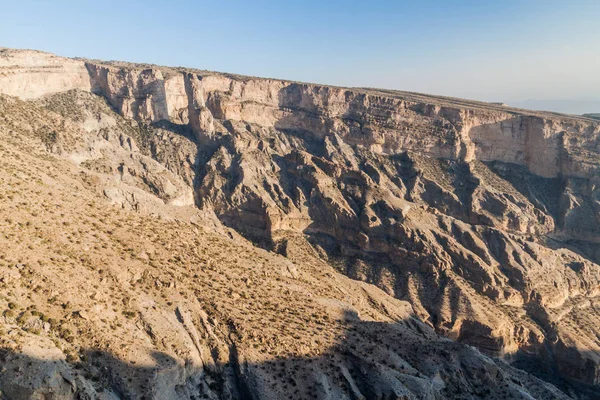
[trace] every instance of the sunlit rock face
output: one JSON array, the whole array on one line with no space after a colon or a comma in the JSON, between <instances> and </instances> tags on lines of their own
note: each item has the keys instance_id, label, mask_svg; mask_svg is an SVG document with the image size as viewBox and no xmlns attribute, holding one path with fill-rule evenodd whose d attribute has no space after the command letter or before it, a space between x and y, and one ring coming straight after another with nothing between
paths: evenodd
<instances>
[{"instance_id":1,"label":"sunlit rock face","mask_svg":"<svg viewBox=\"0 0 600 400\"><path fill-rule=\"evenodd\" d=\"M17 96L24 99L34 99L49 94L61 92L72 89L90 90L90 79L85 63L80 60L69 59L38 51L18 51L7 49L0 49L0 92Z\"/></svg>"},{"instance_id":2,"label":"sunlit rock face","mask_svg":"<svg viewBox=\"0 0 600 400\"><path fill-rule=\"evenodd\" d=\"M0 93L21 98L49 113L39 120L65 120L43 123L33 131L42 133L47 151L98 176L96 194L118 208L163 218L188 218L230 239L235 231L258 246L284 256L276 260L297 263L286 273L294 279L308 258L317 263L313 273L325 268L380 287L382 297L401 299L421 322L416 331L428 327L426 341L443 336L509 362L538 374L573 396L594 393L599 381L600 319L598 311L600 244L600 122L585 118L515 109L493 104L392 91L342 88L154 66L67 59L39 52L0 50ZM387 369L348 360L329 348L348 386L349 396L401 393L387 378L371 388L369 376L391 376ZM267 397L262 361L239 362L238 357L250 359L256 354L239 355L228 339L218 338L239 370L220 373L242 374L248 381L230 381L231 391ZM418 391L401 379L412 395L438 398L446 372L429 373L431 392ZM387 329L383 323L364 337L378 337ZM330 372L322 372L311 385L319 388ZM185 386L187 373L174 369ZM48 132L58 134L59 140L48 142ZM335 290L336 280L322 290ZM334 391L343 389L328 381ZM362 378L351 375L360 369Z\"/></svg>"}]
</instances>

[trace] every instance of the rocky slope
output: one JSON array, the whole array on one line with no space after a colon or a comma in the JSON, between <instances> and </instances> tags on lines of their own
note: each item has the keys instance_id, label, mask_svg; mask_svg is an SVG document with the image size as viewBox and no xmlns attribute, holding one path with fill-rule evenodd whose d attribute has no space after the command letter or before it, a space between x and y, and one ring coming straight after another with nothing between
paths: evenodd
<instances>
[{"instance_id":1,"label":"rocky slope","mask_svg":"<svg viewBox=\"0 0 600 400\"><path fill-rule=\"evenodd\" d=\"M106 396L137 397L191 397L195 392L215 397L279 398L299 390L309 397L388 398L392 393L410 398L531 396L541 398L598 396L600 349L598 312L600 213L599 173L600 123L585 118L519 110L490 104L382 90L340 88L153 66L66 59L40 52L0 50L0 92L27 100L4 97L1 125L9 151L18 160L3 162L9 180L16 164L31 166L30 177L46 174L47 162L58 167L54 180L42 184L61 187L61 205L82 203L46 223L56 235L82 241L67 227L70 219L103 220L86 237L115 278L88 274L89 285L104 287L113 303L128 293L122 305L134 307L101 321L106 309L86 289L75 291L79 309L91 303L84 311L47 305L44 301L68 295L24 285L19 292L5 292L6 303L40 294L31 303L59 316L76 333L77 346L66 347L72 362L52 367L33 346L28 361L53 374L71 374L77 393L107 388ZM56 271L29 260L24 273L54 281L58 292L71 267L83 275L91 265L64 260L53 246L41 252L55 258ZM28 312L28 304L4 319L14 333L5 356L22 366L23 347L42 345L17 319ZM28 229L17 229L6 241L17 238L34 253L58 240L29 237ZM119 256L105 232L122 217L126 254ZM463 342L556 384L563 392L499 361L486 358ZM21 278L24 262L11 257L2 270ZM22 385L48 389L21 366ZM93 207L68 197L83 185ZM126 331L113 337L104 333L119 320ZM127 340L140 340L145 350L129 354ZM125 210L117 215L101 204L103 198ZM338 273L377 285L382 291L341 277ZM76 261L84 246L65 245ZM136 379L155 379L147 394ZM402 377L409 366L421 383ZM17 186L18 197L36 199L31 193ZM298 382L305 368L312 371L308 383ZM58 335L38 322L44 338ZM178 322L187 333L169 333ZM269 251L257 250L236 232ZM21 228L33 217L25 215L16 225ZM96 318L101 319L87 331L81 327ZM9 373L0 389L16 379ZM8 246L7 256L21 251ZM213 317L225 324L207 323ZM25 136L33 145L24 149Z\"/></svg>"}]
</instances>

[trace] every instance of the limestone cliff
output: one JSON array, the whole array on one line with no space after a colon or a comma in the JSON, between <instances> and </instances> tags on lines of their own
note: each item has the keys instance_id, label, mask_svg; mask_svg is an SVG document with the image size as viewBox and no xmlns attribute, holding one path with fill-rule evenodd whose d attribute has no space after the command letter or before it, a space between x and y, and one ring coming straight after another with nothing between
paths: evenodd
<instances>
[{"instance_id":1,"label":"limestone cliff","mask_svg":"<svg viewBox=\"0 0 600 400\"><path fill-rule=\"evenodd\" d=\"M13 94L25 99L33 99L48 94L56 93L72 89L90 90L90 84L89 75L83 62L56 56L52 54L35 51L17 51L0 48L0 85L2 93Z\"/></svg>"},{"instance_id":2,"label":"limestone cliff","mask_svg":"<svg viewBox=\"0 0 600 400\"><path fill-rule=\"evenodd\" d=\"M600 377L600 315L597 311L600 285L600 170L600 122L588 118L515 109L493 104L386 90L343 88L146 65L66 59L43 53L6 50L0 52L0 93L29 99L81 130L72 137L85 139L69 146L66 140L51 143L50 150L71 160L87 170L114 177L103 183L103 196L124 208L160 210L164 206L197 206L217 230L220 221L260 245L292 259L298 246L309 249L318 259L350 277L376 284L391 296L409 301L420 320L449 338L472 345L551 381L573 396L597 396ZM100 95L119 115L115 115L93 95ZM168 207L161 214L170 215L176 211Z\"/></svg>"},{"instance_id":3,"label":"limestone cliff","mask_svg":"<svg viewBox=\"0 0 600 400\"><path fill-rule=\"evenodd\" d=\"M531 172L544 177L565 176L589 177L598 173L597 156L599 151L596 140L600 130L600 124L589 118L519 110L493 104L399 92L368 89L352 89L267 79L234 76L207 72L145 65L100 62L62 58L45 52L0 50L0 89L3 93L27 99L72 89L90 90L105 97L122 116L145 122L165 121L191 127L198 136L209 136L215 131L214 120L242 121L283 130L299 130L309 132L320 139L335 132L347 144L367 149L375 153L390 155L411 151L434 157L470 161L500 161L526 166Z\"/></svg>"},{"instance_id":4,"label":"limestone cliff","mask_svg":"<svg viewBox=\"0 0 600 400\"><path fill-rule=\"evenodd\" d=\"M527 166L530 171L541 176L591 176L599 172L596 160L599 151L596 140L600 130L600 124L581 118L530 113L477 103L462 103L456 100L372 90L348 89L264 79L230 77L156 68L131 68L98 64L87 62L92 91L102 95L123 115L142 121L153 122L164 120L191 126L198 135L211 135L214 131L214 119L240 121L281 130L294 130L310 132L318 138L335 133L347 144L360 147L380 154L393 155L407 150L438 158L507 162Z\"/></svg>"}]
</instances>

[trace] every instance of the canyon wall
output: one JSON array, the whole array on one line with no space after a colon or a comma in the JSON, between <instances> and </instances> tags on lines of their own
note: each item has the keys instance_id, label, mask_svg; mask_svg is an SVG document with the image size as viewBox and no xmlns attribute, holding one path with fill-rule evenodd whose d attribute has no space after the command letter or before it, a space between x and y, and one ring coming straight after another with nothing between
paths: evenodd
<instances>
[{"instance_id":1,"label":"canyon wall","mask_svg":"<svg viewBox=\"0 0 600 400\"><path fill-rule=\"evenodd\" d=\"M585 118L513 109L492 104L399 92L364 89L350 89L267 79L243 77L181 69L68 59L41 52L3 50L0 54L0 92L28 99L76 88L102 95L123 116L146 122L166 121L192 127L199 138L209 139L214 130L214 119L242 121L276 129L310 132L320 138L335 132L346 143L387 155L397 154L408 150L432 157L464 160L499 161L526 166L532 173L546 177L562 176L591 177L598 173L596 158L600 152L597 138L600 133L600 122Z\"/></svg>"},{"instance_id":2,"label":"canyon wall","mask_svg":"<svg viewBox=\"0 0 600 400\"><path fill-rule=\"evenodd\" d=\"M72 89L90 90L90 79L84 62L56 56L52 54L35 51L17 51L0 48L0 91L6 94L17 96L23 99L31 99Z\"/></svg>"},{"instance_id":3,"label":"canyon wall","mask_svg":"<svg viewBox=\"0 0 600 400\"><path fill-rule=\"evenodd\" d=\"M581 117L515 109L493 104L395 91L343 88L146 65L57 58L44 52L0 51L0 92L28 99L39 96L43 106L69 120L84 114L84 126L97 126L92 147L102 154L79 164L96 172L110 171L121 181L170 204L193 205L215 213L221 222L266 248L291 258L295 247L310 248L319 259L354 279L373 283L395 298L409 301L418 317L441 334L537 372L542 371L597 392L600 379L600 287L600 122ZM105 190L103 195L123 206L129 197ZM109 152L107 141L115 148L132 141L137 144ZM81 160L83 155L65 150L71 159Z\"/></svg>"},{"instance_id":4,"label":"canyon wall","mask_svg":"<svg viewBox=\"0 0 600 400\"><path fill-rule=\"evenodd\" d=\"M167 120L179 124L190 124L200 135L214 131L211 121L215 119L243 121L284 130L308 131L319 137L335 132L348 144L360 146L374 152L390 155L409 150L435 157L453 159L508 162L527 166L532 173L547 177L562 175L587 177L599 171L593 159L600 150L595 140L600 132L600 124L583 118L549 115L537 115L515 110L498 110L481 103L461 106L444 99L432 97L425 102L404 99L400 93L385 95L376 91L339 88L266 79L240 78L156 69L132 69L87 63L93 91L106 97L119 112L131 118L152 122ZM571 147L583 150L585 154L572 154Z\"/></svg>"}]
</instances>

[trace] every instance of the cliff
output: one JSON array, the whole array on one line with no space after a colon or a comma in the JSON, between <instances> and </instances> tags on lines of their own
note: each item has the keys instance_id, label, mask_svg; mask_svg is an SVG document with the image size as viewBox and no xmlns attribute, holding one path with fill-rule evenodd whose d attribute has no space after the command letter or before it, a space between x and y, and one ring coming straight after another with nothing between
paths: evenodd
<instances>
[{"instance_id":1,"label":"cliff","mask_svg":"<svg viewBox=\"0 0 600 400\"><path fill-rule=\"evenodd\" d=\"M214 119L240 121L278 129L307 131L320 138L335 132L347 144L359 146L376 153L390 155L411 150L429 156L460 160L501 161L525 166L533 173L544 177L565 176L590 177L598 173L596 139L600 131L600 124L589 118L518 110L494 104L392 91L334 87L154 66L122 63L108 63L58 57L51 54L33 51L17 51L5 49L0 54L0 89L2 93L29 99L72 89L80 89L102 95L123 116L145 122L165 121L191 127L198 136L210 136L214 131Z\"/></svg>"},{"instance_id":2,"label":"cliff","mask_svg":"<svg viewBox=\"0 0 600 400\"><path fill-rule=\"evenodd\" d=\"M52 155L67 160L99 179L97 192L118 207L169 218L193 215L197 224L206 225L226 236L238 232L257 245L295 261L301 270L305 258L315 257L315 271L330 268L349 277L374 284L389 296L409 302L420 322L461 345L468 344L560 386L566 395L597 396L600 379L600 316L597 312L600 283L600 203L599 180L600 122L588 118L523 110L473 101L386 90L346 88L246 77L180 68L63 58L40 52L5 50L0 52L0 93L28 100L27 104L47 110L34 130ZM337 290L333 281L321 290ZM355 390L375 390L367 385Z\"/></svg>"}]
</instances>

